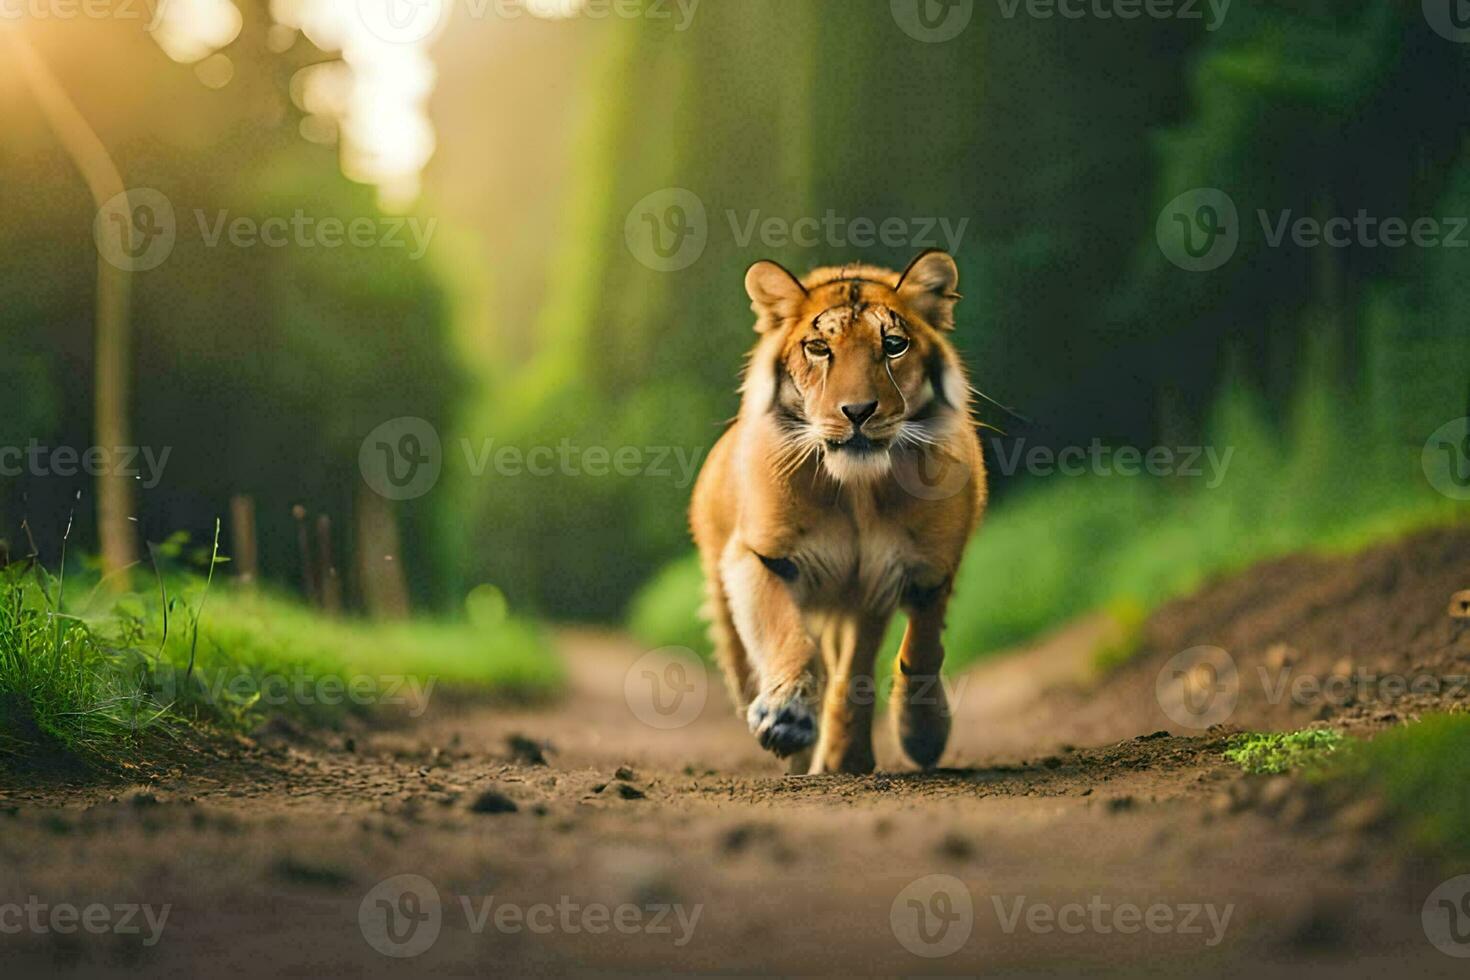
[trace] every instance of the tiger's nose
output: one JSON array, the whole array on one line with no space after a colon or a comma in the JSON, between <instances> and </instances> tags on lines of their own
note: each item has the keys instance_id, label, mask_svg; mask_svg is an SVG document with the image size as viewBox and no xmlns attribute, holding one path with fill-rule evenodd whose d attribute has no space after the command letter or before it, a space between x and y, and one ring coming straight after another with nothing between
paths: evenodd
<instances>
[{"instance_id":1,"label":"tiger's nose","mask_svg":"<svg viewBox=\"0 0 1470 980\"><path fill-rule=\"evenodd\" d=\"M871 401L866 403L841 405L841 410L853 425L855 430L860 429L864 423L874 414L878 405L878 401Z\"/></svg>"}]
</instances>

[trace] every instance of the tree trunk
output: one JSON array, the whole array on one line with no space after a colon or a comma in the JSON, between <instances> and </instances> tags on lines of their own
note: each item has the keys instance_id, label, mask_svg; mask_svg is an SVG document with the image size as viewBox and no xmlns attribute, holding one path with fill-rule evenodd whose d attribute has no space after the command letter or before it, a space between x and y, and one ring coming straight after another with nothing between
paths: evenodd
<instances>
[{"instance_id":1,"label":"tree trunk","mask_svg":"<svg viewBox=\"0 0 1470 980\"><path fill-rule=\"evenodd\" d=\"M99 248L96 314L94 435L97 445L110 453L131 445L128 405L131 373L129 323L130 273L106 261ZM126 191L121 176L104 146L31 44L15 30L1 31L18 67L35 96L46 119L83 176L99 213L105 204ZM127 591L127 570L136 563L136 539L130 524L134 509L132 481L125 475L108 466L97 477L98 527L104 582L115 592Z\"/></svg>"},{"instance_id":2,"label":"tree trunk","mask_svg":"<svg viewBox=\"0 0 1470 980\"><path fill-rule=\"evenodd\" d=\"M386 499L364 486L359 489L355 511L356 539L355 556L365 604L369 614L376 618L402 618L408 616L409 604L405 575L400 555L400 540L397 516Z\"/></svg>"}]
</instances>

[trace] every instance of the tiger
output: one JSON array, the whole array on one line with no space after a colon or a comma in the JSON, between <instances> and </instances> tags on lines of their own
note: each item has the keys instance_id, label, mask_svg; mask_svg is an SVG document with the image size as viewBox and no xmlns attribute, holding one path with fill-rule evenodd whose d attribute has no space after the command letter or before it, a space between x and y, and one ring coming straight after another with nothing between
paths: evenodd
<instances>
[{"instance_id":1,"label":"tiger","mask_svg":"<svg viewBox=\"0 0 1470 980\"><path fill-rule=\"evenodd\" d=\"M744 275L758 336L744 366L738 414L708 453L693 490L689 518L703 573L711 638L732 698L761 747L788 762L790 773L871 773L874 769L875 663L890 620L901 609L907 622L892 675L889 709L901 751L920 769L936 766L948 741L952 715L941 677L945 615L964 550L979 526L987 498L986 473L964 366L952 342L959 270L948 253L928 249L900 272L863 264L821 267L801 279L773 260L758 261Z\"/></svg>"}]
</instances>

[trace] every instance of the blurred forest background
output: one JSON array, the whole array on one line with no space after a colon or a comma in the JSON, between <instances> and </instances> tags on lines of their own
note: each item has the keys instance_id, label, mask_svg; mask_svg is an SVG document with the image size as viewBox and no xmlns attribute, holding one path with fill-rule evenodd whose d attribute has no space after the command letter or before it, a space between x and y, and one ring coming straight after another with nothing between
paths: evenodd
<instances>
[{"instance_id":1,"label":"blurred forest background","mask_svg":"<svg viewBox=\"0 0 1470 980\"><path fill-rule=\"evenodd\" d=\"M1393 0L1235 0L1216 30L1204 19L1038 19L981 1L958 37L928 44L903 31L886 0L702 0L686 24L674 3L642 4L643 17L474 16L461 5L435 40L388 56L341 27L343 3L237 0L238 28L172 51L141 24L96 20L0 22L0 32L24 28L115 160L127 186L160 190L177 212L179 241L161 267L133 275L131 432L137 445L172 449L162 482L134 490L138 536L158 542L181 530L204 543L237 494L256 501L261 575L287 589L301 579L296 506L331 517L349 605L357 608L387 539L417 611L454 610L477 583L499 586L517 611L557 619L632 619L649 642L699 645L681 471L627 475L477 473L463 448L551 446L707 450L737 406L736 371L753 335L741 278L749 262L772 257L797 270L854 259L901 267L919 248L830 240L811 248L741 240L749 216L938 219L963 227L958 341L977 387L1026 419L979 402L989 447L1207 445L1235 450L1225 479L995 474L995 506L967 564L952 617L950 649L973 657L1089 609L1146 607L1224 569L1291 548L1343 546L1456 514L1420 469L1426 438L1467 409L1470 263L1463 247L1271 247L1255 216L1470 216L1470 48L1432 30L1418 4ZM93 446L95 204L14 64L0 63L0 249L0 446ZM209 247L194 213L289 217L299 208L316 217L404 214L438 222L428 250ZM72 510L76 551L98 550L92 485L85 477L0 477L0 538L54 563ZM402 415L427 418L443 438L443 479L423 497L386 506L363 482L358 449L375 426ZM1218 270L1192 273L1168 261L1154 235L1161 208L1199 187L1222 189L1239 208L1240 247ZM638 261L624 235L634 204L666 187L691 190L706 208L708 241L697 262L668 273ZM206 0L174 0L181 11L207 10Z\"/></svg>"}]
</instances>

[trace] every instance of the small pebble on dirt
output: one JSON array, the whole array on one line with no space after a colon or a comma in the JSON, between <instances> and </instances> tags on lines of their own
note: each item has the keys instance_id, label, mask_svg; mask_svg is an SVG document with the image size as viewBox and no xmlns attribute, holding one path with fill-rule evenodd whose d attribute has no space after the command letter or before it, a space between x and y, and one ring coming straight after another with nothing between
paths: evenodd
<instances>
[{"instance_id":1,"label":"small pebble on dirt","mask_svg":"<svg viewBox=\"0 0 1470 980\"><path fill-rule=\"evenodd\" d=\"M507 796L497 790L490 789L482 792L471 804L470 808L471 812L486 814L499 814L516 812L518 808L517 804Z\"/></svg>"},{"instance_id":2,"label":"small pebble on dirt","mask_svg":"<svg viewBox=\"0 0 1470 980\"><path fill-rule=\"evenodd\" d=\"M635 778L634 771L629 767L625 765L617 768L614 774L614 778L619 780L630 781Z\"/></svg>"},{"instance_id":3,"label":"small pebble on dirt","mask_svg":"<svg viewBox=\"0 0 1470 980\"><path fill-rule=\"evenodd\" d=\"M775 829L768 825L753 823L746 823L737 825L727 830L722 837L722 847L725 852L733 854L742 852L753 842L757 839L775 839L776 835Z\"/></svg>"},{"instance_id":4,"label":"small pebble on dirt","mask_svg":"<svg viewBox=\"0 0 1470 980\"><path fill-rule=\"evenodd\" d=\"M519 734L511 734L507 739L507 744L514 759L522 764L540 766L544 766L548 764L545 754L546 746L526 736Z\"/></svg>"},{"instance_id":5,"label":"small pebble on dirt","mask_svg":"<svg viewBox=\"0 0 1470 980\"><path fill-rule=\"evenodd\" d=\"M951 833L946 835L940 842L937 849L942 856L956 860L967 860L974 856L975 850L973 845L969 840L958 834Z\"/></svg>"},{"instance_id":6,"label":"small pebble on dirt","mask_svg":"<svg viewBox=\"0 0 1470 980\"><path fill-rule=\"evenodd\" d=\"M646 799L646 793L638 788L627 783L619 783L617 786L617 791L620 797L625 800L639 800Z\"/></svg>"}]
</instances>

